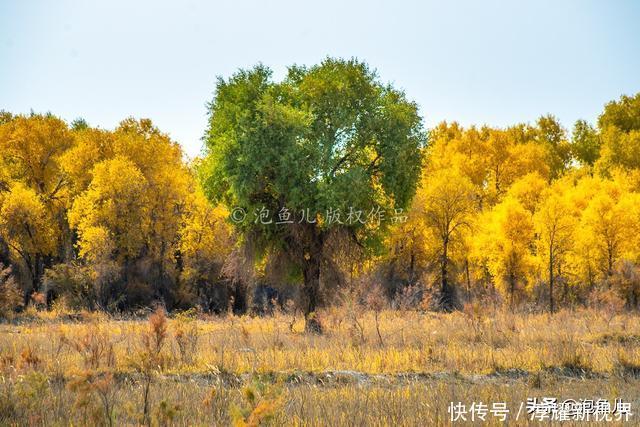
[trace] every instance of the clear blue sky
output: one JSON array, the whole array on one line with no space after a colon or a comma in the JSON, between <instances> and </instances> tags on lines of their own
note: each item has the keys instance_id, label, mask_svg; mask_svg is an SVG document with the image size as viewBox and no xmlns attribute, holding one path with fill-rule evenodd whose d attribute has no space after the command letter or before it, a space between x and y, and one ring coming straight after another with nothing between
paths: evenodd
<instances>
[{"instance_id":1,"label":"clear blue sky","mask_svg":"<svg viewBox=\"0 0 640 427\"><path fill-rule=\"evenodd\" d=\"M640 91L640 1L356 1L150 1L40 1L0 0L0 108L19 113L50 111L69 121L82 116L92 125L110 129L127 116L148 117L180 143L191 157L199 152L206 121L206 104L212 97L216 76L228 76L240 67L249 67L260 61L274 69L276 78L282 77L288 64L315 64L328 55L361 58L377 69L382 79L402 88L420 105L427 127L446 119L468 124L506 125L523 121L533 122L540 114L554 113L568 129L580 117L594 122L606 101Z\"/></svg>"}]
</instances>

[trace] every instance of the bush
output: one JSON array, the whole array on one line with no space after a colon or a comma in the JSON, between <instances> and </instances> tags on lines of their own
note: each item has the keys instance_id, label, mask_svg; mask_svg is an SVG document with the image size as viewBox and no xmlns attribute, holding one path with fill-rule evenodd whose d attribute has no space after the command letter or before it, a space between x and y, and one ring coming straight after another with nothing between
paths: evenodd
<instances>
[{"instance_id":1,"label":"bush","mask_svg":"<svg viewBox=\"0 0 640 427\"><path fill-rule=\"evenodd\" d=\"M3 264L0 263L0 318L10 318L16 310L22 307L24 303L23 295L22 291L16 282L10 267L5 268Z\"/></svg>"},{"instance_id":2,"label":"bush","mask_svg":"<svg viewBox=\"0 0 640 427\"><path fill-rule=\"evenodd\" d=\"M624 311L625 305L625 301L614 289L610 288L608 289L596 289L592 291L589 297L590 305L600 313L602 314L607 322L608 326L615 316Z\"/></svg>"},{"instance_id":3,"label":"bush","mask_svg":"<svg viewBox=\"0 0 640 427\"><path fill-rule=\"evenodd\" d=\"M69 307L77 310L84 309L93 310L97 308L97 298L88 273L84 267L71 263L69 264L58 264L51 268L46 270L43 279L44 288L48 291L52 291L60 296L64 296Z\"/></svg>"},{"instance_id":4,"label":"bush","mask_svg":"<svg viewBox=\"0 0 640 427\"><path fill-rule=\"evenodd\" d=\"M612 287L619 290L620 296L625 299L627 306L632 309L638 308L640 305L640 267L631 261L629 260L623 260L615 270L613 275L610 279Z\"/></svg>"},{"instance_id":5,"label":"bush","mask_svg":"<svg viewBox=\"0 0 640 427\"><path fill-rule=\"evenodd\" d=\"M108 309L118 304L122 297L116 290L114 286L119 276L119 269L112 263L106 263L87 266L72 262L53 266L46 270L43 279L45 293L52 292L56 295L65 297L66 303L71 309L78 310L86 309L92 311L99 309Z\"/></svg>"}]
</instances>

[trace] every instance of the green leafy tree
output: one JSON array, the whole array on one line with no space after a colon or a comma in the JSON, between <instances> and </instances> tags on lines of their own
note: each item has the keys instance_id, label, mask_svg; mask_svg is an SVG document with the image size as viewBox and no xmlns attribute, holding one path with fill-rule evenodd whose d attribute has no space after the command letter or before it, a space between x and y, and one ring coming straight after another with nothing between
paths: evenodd
<instances>
[{"instance_id":1,"label":"green leafy tree","mask_svg":"<svg viewBox=\"0 0 640 427\"><path fill-rule=\"evenodd\" d=\"M625 169L640 169L640 92L634 96L623 96L617 101L608 102L598 120L598 125L602 142L601 157L595 167L606 175L610 175L613 169L621 167Z\"/></svg>"},{"instance_id":2,"label":"green leafy tree","mask_svg":"<svg viewBox=\"0 0 640 427\"><path fill-rule=\"evenodd\" d=\"M566 133L555 116L551 115L546 115L540 117L537 121L536 136L536 140L540 143L547 149L548 157L548 161L551 171L551 178L557 178L563 174L568 167L571 159L571 148L566 138Z\"/></svg>"},{"instance_id":3,"label":"green leafy tree","mask_svg":"<svg viewBox=\"0 0 640 427\"><path fill-rule=\"evenodd\" d=\"M572 151L575 158L583 164L592 166L599 157L600 156L601 140L596 130L588 123L584 120L577 120L574 126L572 134Z\"/></svg>"},{"instance_id":4,"label":"green leafy tree","mask_svg":"<svg viewBox=\"0 0 640 427\"><path fill-rule=\"evenodd\" d=\"M640 92L632 96L623 95L618 101L612 101L606 104L604 111L598 118L598 127L603 130L611 125L626 133L636 130L640 130Z\"/></svg>"},{"instance_id":5,"label":"green leafy tree","mask_svg":"<svg viewBox=\"0 0 640 427\"><path fill-rule=\"evenodd\" d=\"M309 330L321 330L313 315L318 305L322 261L329 232L341 228L365 247L373 247L392 211L407 206L415 191L421 164L420 150L425 138L417 106L407 100L403 92L380 83L375 73L358 60L327 59L311 68L292 66L283 82L274 82L267 67L259 65L250 70L241 70L227 80L218 79L215 98L209 107L209 127L205 136L207 155L203 165L204 186L210 199L223 200L231 207L244 209L249 216L238 226L245 236L251 234L266 245L284 251L301 271L304 283L302 306ZM287 219L293 223L275 224ZM360 211L360 220L353 220ZM259 214L270 214L269 219Z\"/></svg>"}]
</instances>

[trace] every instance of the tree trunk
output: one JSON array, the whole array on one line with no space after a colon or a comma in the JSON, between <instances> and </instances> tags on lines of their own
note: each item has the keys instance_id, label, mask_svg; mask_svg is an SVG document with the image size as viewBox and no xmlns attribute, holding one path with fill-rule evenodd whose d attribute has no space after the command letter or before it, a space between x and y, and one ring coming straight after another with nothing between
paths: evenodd
<instances>
[{"instance_id":1,"label":"tree trunk","mask_svg":"<svg viewBox=\"0 0 640 427\"><path fill-rule=\"evenodd\" d=\"M35 260L30 256L23 256L28 271L29 277L29 281L26 288L24 288L24 305L25 307L31 303L31 299L33 294L37 288L37 275L36 268L38 261L37 256Z\"/></svg>"},{"instance_id":2,"label":"tree trunk","mask_svg":"<svg viewBox=\"0 0 640 427\"><path fill-rule=\"evenodd\" d=\"M613 274L613 264L614 266L613 257L613 249L610 247L609 246L608 253L608 263L607 274L608 278L612 276Z\"/></svg>"},{"instance_id":3,"label":"tree trunk","mask_svg":"<svg viewBox=\"0 0 640 427\"><path fill-rule=\"evenodd\" d=\"M551 252L550 250L549 265L549 294L550 312L553 313L554 311L554 307L553 290L554 284L553 263L553 255L552 257Z\"/></svg>"},{"instance_id":4,"label":"tree trunk","mask_svg":"<svg viewBox=\"0 0 640 427\"><path fill-rule=\"evenodd\" d=\"M305 318L305 331L315 333L322 333L322 327L316 315L318 303L320 283L320 273L322 254L323 240L321 232L314 228L310 234L307 247L305 249L303 256L303 275L304 279L303 290L303 300L302 307Z\"/></svg>"},{"instance_id":5,"label":"tree trunk","mask_svg":"<svg viewBox=\"0 0 640 427\"><path fill-rule=\"evenodd\" d=\"M513 312L514 306L514 297L516 285L516 281L515 276L512 271L509 275L509 279L510 287L509 291L510 295L510 307Z\"/></svg>"},{"instance_id":6,"label":"tree trunk","mask_svg":"<svg viewBox=\"0 0 640 427\"><path fill-rule=\"evenodd\" d=\"M4 241L2 237L0 235L0 264L4 265L4 267L8 267L11 265L10 256L10 250L8 244Z\"/></svg>"},{"instance_id":7,"label":"tree trunk","mask_svg":"<svg viewBox=\"0 0 640 427\"><path fill-rule=\"evenodd\" d=\"M387 282L389 285L386 289L386 295L390 300L394 298L399 291L398 287L396 285L396 255L391 259L387 276ZM349 281L350 279L349 285L352 285L353 277L353 261L350 264L350 276Z\"/></svg>"},{"instance_id":8,"label":"tree trunk","mask_svg":"<svg viewBox=\"0 0 640 427\"><path fill-rule=\"evenodd\" d=\"M441 297L440 302L441 308L445 311L452 311L454 307L453 292L452 288L448 281L448 240L446 237L443 241L443 249L441 263Z\"/></svg>"},{"instance_id":9,"label":"tree trunk","mask_svg":"<svg viewBox=\"0 0 640 427\"><path fill-rule=\"evenodd\" d=\"M306 260L303 270L304 279L303 292L304 299L303 306L303 311L305 318L305 330L308 332L321 333L321 326L316 316L316 312L318 301L319 286L320 278L320 261L318 257L311 256L309 260Z\"/></svg>"},{"instance_id":10,"label":"tree trunk","mask_svg":"<svg viewBox=\"0 0 640 427\"><path fill-rule=\"evenodd\" d=\"M409 271L408 284L412 286L415 284L415 254L413 248L411 250Z\"/></svg>"},{"instance_id":11,"label":"tree trunk","mask_svg":"<svg viewBox=\"0 0 640 427\"><path fill-rule=\"evenodd\" d=\"M470 276L469 259L465 257L465 271L467 290L467 301L470 302L471 300L471 281Z\"/></svg>"}]
</instances>

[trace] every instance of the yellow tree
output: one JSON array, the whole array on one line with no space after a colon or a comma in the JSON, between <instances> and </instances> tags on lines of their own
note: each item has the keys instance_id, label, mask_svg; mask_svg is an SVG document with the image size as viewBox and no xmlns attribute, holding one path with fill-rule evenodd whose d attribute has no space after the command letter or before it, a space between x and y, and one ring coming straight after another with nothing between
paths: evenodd
<instances>
[{"instance_id":1,"label":"yellow tree","mask_svg":"<svg viewBox=\"0 0 640 427\"><path fill-rule=\"evenodd\" d=\"M39 280L43 272L43 257L51 256L55 250L55 237L52 230L52 219L41 198L34 190L21 183L14 183L7 192L0 199L0 234L8 245L20 258L24 263L30 284L26 288L25 298L38 289Z\"/></svg>"},{"instance_id":2,"label":"yellow tree","mask_svg":"<svg viewBox=\"0 0 640 427\"><path fill-rule=\"evenodd\" d=\"M123 121L114 133L114 152L120 156L126 156L140 171L146 180L146 211L148 215L148 234L145 238L146 256L150 263L152 269L147 280L153 280L155 291L167 298L170 293L170 288L177 278L175 254L179 247L179 231L188 196L193 190L195 182L183 161L181 147L159 130L147 119L135 120L130 118Z\"/></svg>"},{"instance_id":3,"label":"yellow tree","mask_svg":"<svg viewBox=\"0 0 640 427\"><path fill-rule=\"evenodd\" d=\"M34 236L29 240L30 265L23 265L24 269L29 271L30 281L26 288L36 289L45 268L66 258L69 251L70 234L65 219L65 209L68 203L68 180L60 166L60 158L72 143L72 138L65 122L49 114L45 115L33 114L27 116L12 116L0 121L0 198L13 187L14 194L6 196L8 201L15 204L5 209L13 209L23 202L22 207L33 206L39 207L31 216L24 217L26 222L47 216L47 222L39 225L44 237ZM26 261L24 247L18 253L14 242L13 254L14 262L19 265ZM0 234L0 240L11 241L16 235ZM43 243L43 247L33 247L34 242ZM12 231L5 228L6 234Z\"/></svg>"},{"instance_id":4,"label":"yellow tree","mask_svg":"<svg viewBox=\"0 0 640 427\"><path fill-rule=\"evenodd\" d=\"M463 129L455 122L450 125L443 123L439 125L430 134L429 162L432 169L454 168L471 181L481 199L480 204L485 198L491 204L497 203L516 180L530 173L535 173L548 181L551 173L547 149L535 139L535 130L525 125L518 125L503 129L484 127L478 130L474 127Z\"/></svg>"},{"instance_id":5,"label":"yellow tree","mask_svg":"<svg viewBox=\"0 0 640 427\"><path fill-rule=\"evenodd\" d=\"M488 269L496 283L496 287L502 296L508 298L510 306L514 306L518 294L522 292L525 287L532 266L531 257L531 251L534 235L534 230L532 216L515 197L507 197L483 216L479 226L479 232L475 240L477 256L486 263Z\"/></svg>"},{"instance_id":6,"label":"yellow tree","mask_svg":"<svg viewBox=\"0 0 640 427\"><path fill-rule=\"evenodd\" d=\"M555 309L554 290L557 278L567 258L568 252L571 250L576 223L571 206L567 204L565 190L562 186L563 181L545 192L543 199L534 217L535 231L538 237L537 242L537 253L541 265L546 269L549 298L549 310L553 313Z\"/></svg>"},{"instance_id":7,"label":"yellow tree","mask_svg":"<svg viewBox=\"0 0 640 427\"><path fill-rule=\"evenodd\" d=\"M492 135L488 140L488 164L490 168L490 184L488 188L489 193L495 201L499 200L516 180L530 173L536 173L541 176L548 179L550 172L545 149L538 144L531 142L516 143L511 131L491 130Z\"/></svg>"},{"instance_id":8,"label":"yellow tree","mask_svg":"<svg viewBox=\"0 0 640 427\"><path fill-rule=\"evenodd\" d=\"M137 299L143 294L142 301L149 301L147 288L139 289L136 278L129 274L134 264L143 254L149 227L149 217L147 197L147 182L141 172L130 160L119 156L99 163L92 170L92 179L87 189L76 198L68 214L69 223L77 232L79 254L94 288L92 292L98 299L97 303L105 307L124 296L132 297L133 293L139 294L133 299Z\"/></svg>"},{"instance_id":9,"label":"yellow tree","mask_svg":"<svg viewBox=\"0 0 640 427\"><path fill-rule=\"evenodd\" d=\"M227 223L228 211L223 205L212 206L200 189L196 189L189 197L183 222L180 231L180 243L179 248L182 265L181 281L187 293L195 293L201 296L207 296L220 278L224 262L234 247L234 237L232 227Z\"/></svg>"},{"instance_id":10,"label":"yellow tree","mask_svg":"<svg viewBox=\"0 0 640 427\"><path fill-rule=\"evenodd\" d=\"M110 159L115 156L114 146L115 144L113 132L106 130L86 127L78 129L72 131L73 139L73 144L61 157L61 165L65 174L69 180L73 198L86 189L91 181L92 177L91 173L94 166L104 160Z\"/></svg>"},{"instance_id":11,"label":"yellow tree","mask_svg":"<svg viewBox=\"0 0 640 427\"><path fill-rule=\"evenodd\" d=\"M0 155L4 160L4 164L13 180L20 181L35 191L46 200L61 198L61 192L67 184L65 177L61 170L59 162L60 156L72 145L72 137L65 122L51 115L34 115L28 116L17 116L7 123L0 125Z\"/></svg>"},{"instance_id":12,"label":"yellow tree","mask_svg":"<svg viewBox=\"0 0 640 427\"><path fill-rule=\"evenodd\" d=\"M504 184L508 187L512 185L516 180L528 174L533 173L548 180L550 176L551 171L544 148L537 144L529 142L528 143L516 144L509 147L510 162L505 166L504 180Z\"/></svg>"},{"instance_id":13,"label":"yellow tree","mask_svg":"<svg viewBox=\"0 0 640 427\"><path fill-rule=\"evenodd\" d=\"M424 225L424 218L415 202L405 215L399 215L396 220L391 226L384 243L388 251L382 260L388 267L386 274L388 283L393 286L400 280L409 285L414 285L419 278L420 271L434 258L432 253L434 246L432 232ZM416 202L423 200L420 196L416 196ZM417 193L423 192L424 188L418 188Z\"/></svg>"},{"instance_id":14,"label":"yellow tree","mask_svg":"<svg viewBox=\"0 0 640 427\"><path fill-rule=\"evenodd\" d=\"M436 169L454 168L469 179L480 191L484 186L488 176L485 154L485 142L483 138L483 134L474 127L465 130L456 123L448 124L443 122L430 132L429 163L431 168Z\"/></svg>"},{"instance_id":15,"label":"yellow tree","mask_svg":"<svg viewBox=\"0 0 640 427\"><path fill-rule=\"evenodd\" d=\"M73 182L73 193L78 195L70 216L73 227L78 227L79 245L83 258L89 261L89 253L82 247L93 247L85 237L90 229L104 228L113 242L118 261L124 267L130 281L139 281L144 288L151 285L156 297L164 298L168 305L178 279L178 267L176 257L180 244L180 229L190 194L194 192L195 182L183 160L181 148L147 119L137 120L130 118L121 122L114 132L83 127L74 130L74 145L63 158L64 169ZM126 192L119 202L115 191ZM106 198L111 201L106 207L102 201Z\"/></svg>"},{"instance_id":16,"label":"yellow tree","mask_svg":"<svg viewBox=\"0 0 640 427\"><path fill-rule=\"evenodd\" d=\"M510 151L510 146L512 142L506 133L499 130L489 129L485 129L485 133L488 135L485 146L485 152L486 162L489 174L489 182L488 191L494 200L501 196L508 186L507 177L505 177L505 169L508 167L511 160Z\"/></svg>"},{"instance_id":17,"label":"yellow tree","mask_svg":"<svg viewBox=\"0 0 640 427\"><path fill-rule=\"evenodd\" d=\"M516 180L507 192L507 197L512 197L518 200L522 206L529 212L532 217L535 213L543 198L544 192L548 185L546 179L536 172L532 172Z\"/></svg>"},{"instance_id":18,"label":"yellow tree","mask_svg":"<svg viewBox=\"0 0 640 427\"><path fill-rule=\"evenodd\" d=\"M106 230L115 245L114 256L121 261L130 260L138 256L145 242L149 220L147 208L147 183L145 178L138 168L128 159L121 157L117 157L111 160L106 160L96 165L92 173L93 177L88 189L76 198L68 215L70 224L78 231L78 244L81 256L86 257L98 256L91 253L94 248L99 249L100 245L92 243L93 238L104 239L104 233L95 231L99 229Z\"/></svg>"},{"instance_id":19,"label":"yellow tree","mask_svg":"<svg viewBox=\"0 0 640 427\"><path fill-rule=\"evenodd\" d=\"M634 237L636 236L638 224L637 207L640 202L640 196L636 193L629 192L625 184L619 180L614 181L606 180L601 185L598 192L592 197L581 216L580 225L581 230L577 240L578 247L584 254L585 262L593 262L602 280L607 280L614 272L617 262L624 257L631 257L634 250Z\"/></svg>"},{"instance_id":20,"label":"yellow tree","mask_svg":"<svg viewBox=\"0 0 640 427\"><path fill-rule=\"evenodd\" d=\"M443 169L425 173L422 178L422 189L416 194L415 208L424 219L424 223L439 245L440 306L447 311L456 307L455 291L450 279L451 249L463 242L463 234L469 230L475 210L474 190L470 181L456 170L452 169Z\"/></svg>"}]
</instances>

